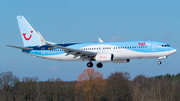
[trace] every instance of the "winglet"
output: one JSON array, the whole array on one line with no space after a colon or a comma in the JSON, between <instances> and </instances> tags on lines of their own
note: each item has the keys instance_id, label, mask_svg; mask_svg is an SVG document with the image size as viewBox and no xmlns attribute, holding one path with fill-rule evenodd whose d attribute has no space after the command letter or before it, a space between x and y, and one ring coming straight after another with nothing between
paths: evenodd
<instances>
[{"instance_id":1,"label":"winglet","mask_svg":"<svg viewBox=\"0 0 180 101\"><path fill-rule=\"evenodd\" d=\"M42 44L38 46L41 47L42 45L46 45L47 42L46 41L40 33L40 32L37 31L37 33L42 43Z\"/></svg>"},{"instance_id":2,"label":"winglet","mask_svg":"<svg viewBox=\"0 0 180 101\"><path fill-rule=\"evenodd\" d=\"M103 43L104 42L100 39L102 38L98 38L99 42Z\"/></svg>"}]
</instances>

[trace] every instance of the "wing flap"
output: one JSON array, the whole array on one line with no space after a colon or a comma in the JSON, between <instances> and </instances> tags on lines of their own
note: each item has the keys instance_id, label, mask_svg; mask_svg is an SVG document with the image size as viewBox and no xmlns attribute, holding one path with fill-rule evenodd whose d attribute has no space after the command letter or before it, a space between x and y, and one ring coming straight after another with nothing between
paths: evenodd
<instances>
[{"instance_id":1,"label":"wing flap","mask_svg":"<svg viewBox=\"0 0 180 101\"><path fill-rule=\"evenodd\" d=\"M83 55L84 54L90 56L94 56L98 53L94 52L84 51L70 48L59 46L51 44L46 42L46 45L58 48L63 49L65 53L66 52L68 54L77 55L78 54L82 54Z\"/></svg>"}]
</instances>

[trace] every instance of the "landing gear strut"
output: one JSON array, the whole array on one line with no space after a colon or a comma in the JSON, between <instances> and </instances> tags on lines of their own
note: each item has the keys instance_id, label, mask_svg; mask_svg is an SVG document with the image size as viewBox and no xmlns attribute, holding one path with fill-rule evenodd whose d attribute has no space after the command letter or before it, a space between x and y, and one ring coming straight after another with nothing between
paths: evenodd
<instances>
[{"instance_id":1,"label":"landing gear strut","mask_svg":"<svg viewBox=\"0 0 180 101\"><path fill-rule=\"evenodd\" d=\"M158 61L158 64L161 65L163 63L160 61Z\"/></svg>"},{"instance_id":2,"label":"landing gear strut","mask_svg":"<svg viewBox=\"0 0 180 101\"><path fill-rule=\"evenodd\" d=\"M88 62L87 65L87 67L93 67L93 63L92 62Z\"/></svg>"},{"instance_id":3,"label":"landing gear strut","mask_svg":"<svg viewBox=\"0 0 180 101\"><path fill-rule=\"evenodd\" d=\"M100 62L101 63L97 63L97 67L100 68L102 68L103 64Z\"/></svg>"}]
</instances>

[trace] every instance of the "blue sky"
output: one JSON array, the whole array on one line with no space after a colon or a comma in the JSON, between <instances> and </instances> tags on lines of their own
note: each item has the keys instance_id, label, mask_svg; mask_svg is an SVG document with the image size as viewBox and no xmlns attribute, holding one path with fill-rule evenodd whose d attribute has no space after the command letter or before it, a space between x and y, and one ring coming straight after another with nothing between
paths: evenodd
<instances>
[{"instance_id":1,"label":"blue sky","mask_svg":"<svg viewBox=\"0 0 180 101\"><path fill-rule=\"evenodd\" d=\"M79 61L77 62L67 62L48 60L33 57L23 53L19 49L15 49L3 46L3 44L7 44L19 46L23 46L16 18L17 15L23 15L33 27L37 31L41 32L46 40L58 43L87 42L97 42L99 36L103 41L142 40L150 40L161 41L169 44L178 50L177 52L166 59L162 60L162 65L157 64L158 59L132 59L128 64L122 64L104 63L104 67L102 69L94 68L98 71L103 74L105 78L116 71L129 72L132 78L138 75L142 74L146 76L150 76L163 75L168 73L171 74L175 74L180 73L179 65L180 35L180 0L110 0L40 0L0 0L0 30L1 34L0 41L1 45L0 46L1 51L0 54L0 72L12 71L14 75L18 76L21 80L22 77L33 77L38 76L40 80L44 81L50 78L59 78L65 81L77 80L78 76L86 67L86 62Z\"/></svg>"}]
</instances>

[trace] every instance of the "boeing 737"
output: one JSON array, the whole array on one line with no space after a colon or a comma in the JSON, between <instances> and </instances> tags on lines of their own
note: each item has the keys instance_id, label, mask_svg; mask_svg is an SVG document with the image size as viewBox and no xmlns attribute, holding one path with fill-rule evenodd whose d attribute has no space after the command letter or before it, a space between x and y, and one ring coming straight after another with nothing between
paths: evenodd
<instances>
[{"instance_id":1,"label":"boeing 737","mask_svg":"<svg viewBox=\"0 0 180 101\"><path fill-rule=\"evenodd\" d=\"M99 37L99 42L85 43L75 43L61 44L57 44L50 42L46 41L40 33L35 31L25 18L22 16L17 16L17 19L20 30L21 36L23 41L24 47L21 47L9 45L4 45L15 48L22 49L22 52L26 53L35 57L38 57L46 59L61 61L88 61L87 66L88 67L93 67L93 65L92 61L98 61L97 66L98 68L102 68L103 64L101 63L105 62L122 63L126 63L130 62L130 59L134 59L153 58L158 58L158 64L159 64L163 63L159 60L163 59L168 58L166 57L176 52L177 50L169 45L163 42L155 41L130 41L110 42L103 42Z\"/></svg>"}]
</instances>

